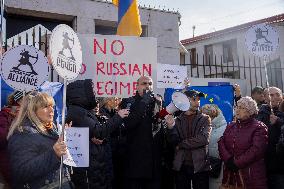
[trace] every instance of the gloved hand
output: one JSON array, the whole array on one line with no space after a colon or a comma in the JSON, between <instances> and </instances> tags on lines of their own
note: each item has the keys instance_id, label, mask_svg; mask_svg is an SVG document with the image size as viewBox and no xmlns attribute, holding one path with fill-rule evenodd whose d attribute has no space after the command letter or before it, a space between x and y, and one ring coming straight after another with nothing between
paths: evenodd
<instances>
[{"instance_id":1,"label":"gloved hand","mask_svg":"<svg viewBox=\"0 0 284 189\"><path fill-rule=\"evenodd\" d=\"M142 97L141 103L142 102L143 102L148 105L149 104L153 103L155 99L154 96L153 92L151 91L147 91Z\"/></svg>"},{"instance_id":2,"label":"gloved hand","mask_svg":"<svg viewBox=\"0 0 284 189\"><path fill-rule=\"evenodd\" d=\"M226 166L230 171L237 172L239 169L234 162L234 157L232 157L226 162L225 163Z\"/></svg>"}]
</instances>

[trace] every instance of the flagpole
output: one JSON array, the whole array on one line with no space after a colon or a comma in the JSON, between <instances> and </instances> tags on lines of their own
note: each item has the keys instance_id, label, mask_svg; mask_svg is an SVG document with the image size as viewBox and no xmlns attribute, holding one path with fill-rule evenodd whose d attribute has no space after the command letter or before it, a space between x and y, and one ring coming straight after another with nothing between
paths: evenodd
<instances>
[{"instance_id":1,"label":"flagpole","mask_svg":"<svg viewBox=\"0 0 284 189\"><path fill-rule=\"evenodd\" d=\"M4 18L3 20L4 16L4 12L5 0L1 0L1 26L0 31L1 29L0 34L0 42L1 46L0 59L2 59L3 51L3 22Z\"/></svg>"},{"instance_id":2,"label":"flagpole","mask_svg":"<svg viewBox=\"0 0 284 189\"><path fill-rule=\"evenodd\" d=\"M67 85L67 81L68 80L64 79L63 90L63 99L62 116L62 129L61 133L63 141L64 141L65 127L65 115L66 101L66 97ZM60 161L61 159L60 163L59 184L59 189L63 188L62 187L62 181L64 172L63 169L63 156L61 156Z\"/></svg>"}]
</instances>

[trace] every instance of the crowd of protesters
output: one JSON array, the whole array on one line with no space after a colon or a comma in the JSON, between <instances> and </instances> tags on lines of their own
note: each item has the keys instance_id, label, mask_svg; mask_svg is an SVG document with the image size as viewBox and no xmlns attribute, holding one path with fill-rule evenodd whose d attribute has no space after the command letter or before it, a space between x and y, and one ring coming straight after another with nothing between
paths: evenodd
<instances>
[{"instance_id":1,"label":"crowd of protesters","mask_svg":"<svg viewBox=\"0 0 284 189\"><path fill-rule=\"evenodd\" d=\"M242 97L240 87L235 84L235 117L233 123L227 123L220 108L212 103L200 107L200 99L204 97L203 93L193 90L183 91L190 103L190 109L175 115L168 115L163 119L157 116L163 107L163 101L161 97L153 94L153 79L147 76L141 76L137 82L137 92L135 96L123 99L115 97L101 98L96 97L92 80L78 80L69 84L67 88L66 102L67 106L66 127L89 127L89 167L85 168L63 167L62 188L91 189L184 189L188 188L199 189L236 188L259 189L279 189L284 188L284 104L282 92L278 87L263 88L258 86L253 89L250 96ZM0 188L11 189L20 189L59 188L60 157L67 153L67 148L54 121L54 99L46 93L32 92L25 95L17 90L9 96L7 106L3 107L0 114Z\"/></svg>"}]
</instances>

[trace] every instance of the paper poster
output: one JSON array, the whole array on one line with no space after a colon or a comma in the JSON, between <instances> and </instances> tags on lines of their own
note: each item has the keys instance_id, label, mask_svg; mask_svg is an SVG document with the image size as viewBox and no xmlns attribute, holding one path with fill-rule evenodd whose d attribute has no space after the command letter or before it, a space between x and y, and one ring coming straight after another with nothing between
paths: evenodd
<instances>
[{"instance_id":1,"label":"paper poster","mask_svg":"<svg viewBox=\"0 0 284 189\"><path fill-rule=\"evenodd\" d=\"M134 95L136 91L137 81L141 76L151 76L154 83L156 78L157 54L157 42L155 38L143 37L144 38L137 37L113 36L85 34L80 34L79 36L83 51L83 65L80 74L77 79L92 79L94 83L94 89L97 96L106 97L110 96L123 97L128 97Z\"/></svg>"},{"instance_id":2,"label":"paper poster","mask_svg":"<svg viewBox=\"0 0 284 189\"><path fill-rule=\"evenodd\" d=\"M187 66L174 65L168 64L158 64L157 67L157 88L171 88L180 89L184 87L184 80L187 76Z\"/></svg>"},{"instance_id":3,"label":"paper poster","mask_svg":"<svg viewBox=\"0 0 284 189\"><path fill-rule=\"evenodd\" d=\"M87 127L81 128L83 127L71 127L65 129L65 139L67 147L67 155L64 155L63 158L64 159L63 163L70 166L77 167L89 167L89 128Z\"/></svg>"}]
</instances>

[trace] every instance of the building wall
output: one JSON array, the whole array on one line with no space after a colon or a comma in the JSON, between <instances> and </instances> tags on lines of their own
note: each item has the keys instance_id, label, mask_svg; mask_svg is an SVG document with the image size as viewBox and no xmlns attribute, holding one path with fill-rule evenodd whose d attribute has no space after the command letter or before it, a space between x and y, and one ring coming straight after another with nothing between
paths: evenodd
<instances>
[{"instance_id":1,"label":"building wall","mask_svg":"<svg viewBox=\"0 0 284 189\"><path fill-rule=\"evenodd\" d=\"M190 49L195 48L198 55L198 64L202 65L203 61L203 56L205 53L205 45L213 45L213 51L214 57L216 54L216 64L219 65L223 64L224 68L223 72L232 72L234 68L230 68L225 67L235 65L234 71L240 71L240 79L246 79L248 91L252 88L258 85L266 86L265 73L264 69L257 68L249 69L249 67L253 67L264 66L263 61L264 59L253 56L247 49L245 42L245 34L249 28L241 30L222 35L221 36L213 37L189 44L183 46L190 52ZM284 63L284 22L270 24L278 31L279 37L279 46L276 52L269 57L267 61L268 62L267 66L271 62L280 60L281 64ZM222 43L225 41L236 39L237 43L237 47L233 62L225 63L223 57L221 61L221 56L223 56L223 47ZM204 68L203 66L199 66L199 77L204 77L208 77L210 71L208 66L205 67L205 76L204 75ZM192 69L192 74L190 67L188 75L192 75L193 77L197 77L197 68ZM185 64L191 64L190 59L190 53L185 56ZM282 70L282 81L278 81L282 86L282 90L284 87L284 70ZM211 71L215 73L215 66L214 63L211 67ZM218 73L221 73L221 68L217 67ZM245 66L247 68L238 68L238 64L241 67ZM273 73L269 73L272 77L274 77ZM284 69L284 66L280 67ZM216 77L213 74L212 77Z\"/></svg>"},{"instance_id":2,"label":"building wall","mask_svg":"<svg viewBox=\"0 0 284 189\"><path fill-rule=\"evenodd\" d=\"M79 33L91 34L96 32L96 22L104 23L104 21L117 23L117 7L110 3L97 0L93 1L89 0L16 0L10 0L6 2L7 10L8 14L15 14L35 17L68 21L72 21L74 29ZM158 63L173 64L180 64L179 45L179 25L180 14L175 12L165 11L148 8L140 8L140 14L142 25L145 25L147 29L147 36L152 37L156 37L158 42Z\"/></svg>"}]
</instances>

